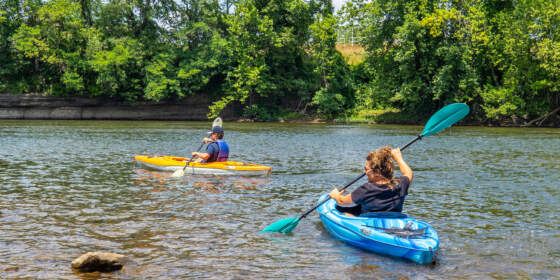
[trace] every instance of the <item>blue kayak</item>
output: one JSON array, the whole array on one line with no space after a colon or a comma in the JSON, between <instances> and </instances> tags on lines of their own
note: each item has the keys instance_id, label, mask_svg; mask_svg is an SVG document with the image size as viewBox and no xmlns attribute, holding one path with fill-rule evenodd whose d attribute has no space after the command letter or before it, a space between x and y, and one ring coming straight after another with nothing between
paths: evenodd
<instances>
[{"instance_id":1,"label":"blue kayak","mask_svg":"<svg viewBox=\"0 0 560 280\"><path fill-rule=\"evenodd\" d=\"M347 216L336 209L336 202L333 198L329 200L317 208L321 219L325 227L334 237L354 246L377 253L407 259L420 264L425 264L434 262L439 245L439 241L437 233L430 225L424 222L416 220L401 213L382 212L374 213L370 213L365 217L362 216L356 217ZM324 194L319 200L320 202L327 198L328 194Z\"/></svg>"}]
</instances>

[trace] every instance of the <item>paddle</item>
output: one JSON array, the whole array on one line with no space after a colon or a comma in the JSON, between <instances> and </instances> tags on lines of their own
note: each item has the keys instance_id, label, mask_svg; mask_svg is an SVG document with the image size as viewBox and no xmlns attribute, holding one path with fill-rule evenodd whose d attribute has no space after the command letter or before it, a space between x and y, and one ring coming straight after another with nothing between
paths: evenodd
<instances>
[{"instance_id":1,"label":"paddle","mask_svg":"<svg viewBox=\"0 0 560 280\"><path fill-rule=\"evenodd\" d=\"M423 139L421 138L435 134L449 127L466 116L470 110L466 104L462 103L454 103L444 107L435 113L429 120L425 126L423 132L407 144L400 148L402 151L418 140ZM297 226L300 220L304 218L309 214L331 198L330 196L297 218L289 218L277 221L265 228L262 232L272 232L289 233ZM367 174L363 173L352 181L344 186L340 191L345 189L366 175Z\"/></svg>"},{"instance_id":2,"label":"paddle","mask_svg":"<svg viewBox=\"0 0 560 280\"><path fill-rule=\"evenodd\" d=\"M194 156L191 156L191 157L183 169L176 170L171 176L174 177L180 177L184 176L186 168L188 167L194 158ZM222 119L219 117L213 121L212 129L213 128L217 126L221 127L222 125ZM205 143L203 140L201 144L199 147L196 151L198 153Z\"/></svg>"}]
</instances>

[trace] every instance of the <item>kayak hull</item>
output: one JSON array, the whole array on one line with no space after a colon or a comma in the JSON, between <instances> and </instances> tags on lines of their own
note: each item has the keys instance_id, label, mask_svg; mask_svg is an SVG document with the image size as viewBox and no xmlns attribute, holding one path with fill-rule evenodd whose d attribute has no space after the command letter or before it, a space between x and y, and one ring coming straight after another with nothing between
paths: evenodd
<instances>
[{"instance_id":1,"label":"kayak hull","mask_svg":"<svg viewBox=\"0 0 560 280\"><path fill-rule=\"evenodd\" d=\"M336 238L354 246L376 253L395 257L407 259L420 264L434 263L439 243L437 232L428 224L410 217L403 218L363 217L353 217L345 215L336 209L336 203L332 198L317 208L323 224L330 234ZM408 226L412 230L423 231L422 236L406 237L399 236L389 233L393 230L401 230ZM327 193L319 198L319 202L327 198Z\"/></svg>"},{"instance_id":2,"label":"kayak hull","mask_svg":"<svg viewBox=\"0 0 560 280\"><path fill-rule=\"evenodd\" d=\"M271 168L266 166L254 164L231 161L227 161L223 162L201 163L191 162L185 170L185 174L206 175L231 176L269 176L271 172ZM183 157L136 155L134 158L135 162L147 168L162 171L171 171L182 170L190 159Z\"/></svg>"}]
</instances>

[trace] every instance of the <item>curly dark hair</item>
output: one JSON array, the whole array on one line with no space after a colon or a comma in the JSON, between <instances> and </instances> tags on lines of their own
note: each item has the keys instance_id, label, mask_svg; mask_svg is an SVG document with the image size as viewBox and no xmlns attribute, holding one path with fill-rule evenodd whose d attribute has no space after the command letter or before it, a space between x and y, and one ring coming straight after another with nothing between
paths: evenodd
<instances>
[{"instance_id":1,"label":"curly dark hair","mask_svg":"<svg viewBox=\"0 0 560 280\"><path fill-rule=\"evenodd\" d=\"M392 185L397 183L397 180L393 176L393 171L395 167L394 161L392 159L391 149L389 146L385 146L374 151L369 152L366 158L369 163L369 166L373 172L378 173L383 177L390 181L389 188L393 189Z\"/></svg>"}]
</instances>

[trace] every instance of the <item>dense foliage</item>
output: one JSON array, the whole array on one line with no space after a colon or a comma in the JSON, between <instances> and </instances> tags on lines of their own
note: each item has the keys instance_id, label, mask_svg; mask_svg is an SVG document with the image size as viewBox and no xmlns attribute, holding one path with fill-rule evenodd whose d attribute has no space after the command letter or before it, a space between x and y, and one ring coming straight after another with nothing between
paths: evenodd
<instances>
[{"instance_id":1,"label":"dense foliage","mask_svg":"<svg viewBox=\"0 0 560 280\"><path fill-rule=\"evenodd\" d=\"M210 107L210 116L216 115L233 103L241 103L246 117L258 119L272 119L285 112L322 113L329 118L351 107L351 91L344 76L349 69L335 49L331 34L324 34L321 28L331 29L335 22L330 1L274 0L219 1L215 0L49 0L9 0L1 2L0 38L0 92L66 95L108 96L133 103L142 100L178 100L196 94L207 95L213 103ZM339 101L331 108L322 104L326 102Z\"/></svg>"},{"instance_id":2,"label":"dense foliage","mask_svg":"<svg viewBox=\"0 0 560 280\"><path fill-rule=\"evenodd\" d=\"M485 122L520 123L552 111L560 105L560 41L560 5L558 1L542 0L438 1L426 0L404 1L378 0L368 1L360 0L347 3L340 13L343 21L355 26L367 54L361 70L357 93L358 105L367 108L380 108L393 107L417 114L425 115L450 102L467 102L473 110L471 118Z\"/></svg>"},{"instance_id":3,"label":"dense foliage","mask_svg":"<svg viewBox=\"0 0 560 280\"><path fill-rule=\"evenodd\" d=\"M211 102L209 117L217 115L229 105L241 108L240 116L260 120L269 120L292 114L303 114L332 119L365 110L401 111L420 119L451 102L467 102L473 110L471 120L500 123L508 122L520 124L553 111L560 106L560 6L557 1L543 0L438 1L352 0L335 17L330 0L2 0L0 4L0 93L36 93L56 95L106 96L132 103L139 101L178 101L193 95L206 95ZM337 29L350 27L366 51L362 62L351 66L336 49Z\"/></svg>"}]
</instances>

